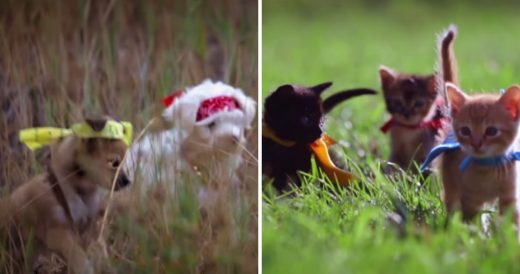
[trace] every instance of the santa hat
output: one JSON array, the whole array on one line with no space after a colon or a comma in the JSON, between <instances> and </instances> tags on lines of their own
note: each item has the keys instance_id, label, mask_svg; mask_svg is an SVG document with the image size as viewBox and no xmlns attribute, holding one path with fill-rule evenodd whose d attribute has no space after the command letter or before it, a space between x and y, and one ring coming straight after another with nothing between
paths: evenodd
<instances>
[{"instance_id":1,"label":"santa hat","mask_svg":"<svg viewBox=\"0 0 520 274\"><path fill-rule=\"evenodd\" d=\"M184 90L179 90L175 91L161 100L166 108L163 112L163 117L167 120L182 127L191 124L204 123L205 120L211 118L216 114L223 112L240 111L244 113L246 125L249 127L256 113L256 102L251 98L246 96L242 90L220 82L214 82L208 79L196 86L187 88Z\"/></svg>"}]
</instances>

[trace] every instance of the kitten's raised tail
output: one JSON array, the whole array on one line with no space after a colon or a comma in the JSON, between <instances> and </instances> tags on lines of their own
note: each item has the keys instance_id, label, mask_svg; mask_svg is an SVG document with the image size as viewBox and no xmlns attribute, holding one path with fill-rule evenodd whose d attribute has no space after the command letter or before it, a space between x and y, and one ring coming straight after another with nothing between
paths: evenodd
<instances>
[{"instance_id":1,"label":"kitten's raised tail","mask_svg":"<svg viewBox=\"0 0 520 274\"><path fill-rule=\"evenodd\" d=\"M457 71L457 66L453 46L454 41L457 36L457 27L452 23L447 29L439 35L438 44L439 67L438 70L439 75L436 76L437 82L437 90L443 99L443 103L439 110L441 110L440 114L445 117L450 117L450 103L447 94L446 87L446 83L451 83L458 86L459 85ZM439 140L444 140L445 136L451 130L448 128L444 128L439 136L438 135Z\"/></svg>"},{"instance_id":2,"label":"kitten's raised tail","mask_svg":"<svg viewBox=\"0 0 520 274\"><path fill-rule=\"evenodd\" d=\"M440 53L440 62L442 69L442 73L444 82L450 82L456 85L459 85L458 81L457 68L453 46L453 42L456 38L457 34L457 28L455 25L451 24L446 31L444 31L440 37L440 43L439 47Z\"/></svg>"},{"instance_id":3,"label":"kitten's raised tail","mask_svg":"<svg viewBox=\"0 0 520 274\"><path fill-rule=\"evenodd\" d=\"M377 92L371 89L364 88L361 88L357 89L353 89L341 91L334 94L330 96L323 101L323 108L325 113L327 113L333 109L336 106L344 101L348 100L348 99L362 95L373 95L377 93Z\"/></svg>"}]
</instances>

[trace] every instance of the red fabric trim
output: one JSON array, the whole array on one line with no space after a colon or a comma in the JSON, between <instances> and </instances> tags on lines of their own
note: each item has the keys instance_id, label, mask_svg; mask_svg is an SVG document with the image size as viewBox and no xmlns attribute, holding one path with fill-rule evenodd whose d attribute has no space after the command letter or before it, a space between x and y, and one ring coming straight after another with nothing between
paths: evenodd
<instances>
[{"instance_id":1,"label":"red fabric trim","mask_svg":"<svg viewBox=\"0 0 520 274\"><path fill-rule=\"evenodd\" d=\"M391 118L384 124L383 125L380 129L383 133L387 133L392 127L396 126L403 127L408 129L412 129L427 128L436 130L440 129L444 126L445 118L439 118L428 121L421 121L420 123L411 125L407 124L404 124L394 120L395 119Z\"/></svg>"},{"instance_id":2,"label":"red fabric trim","mask_svg":"<svg viewBox=\"0 0 520 274\"><path fill-rule=\"evenodd\" d=\"M446 120L443 116L443 118L439 118L428 121L421 121L420 123L412 125L400 123L391 118L385 123L380 128L381 131L386 134L393 126L398 126L410 129L428 128L437 130L442 128ZM442 107L445 103L444 99L442 97L438 97L435 101L435 105L439 107Z\"/></svg>"},{"instance_id":3,"label":"red fabric trim","mask_svg":"<svg viewBox=\"0 0 520 274\"><path fill-rule=\"evenodd\" d=\"M168 107L173 104L173 103L177 98L181 97L185 94L184 90L178 90L171 93L171 94L161 99L161 103L166 107Z\"/></svg>"},{"instance_id":4,"label":"red fabric trim","mask_svg":"<svg viewBox=\"0 0 520 274\"><path fill-rule=\"evenodd\" d=\"M202 101L198 110L197 115L196 122L203 120L212 115L218 112L223 111L231 111L235 109L240 109L239 103L236 100L236 99L230 96L218 96Z\"/></svg>"}]
</instances>

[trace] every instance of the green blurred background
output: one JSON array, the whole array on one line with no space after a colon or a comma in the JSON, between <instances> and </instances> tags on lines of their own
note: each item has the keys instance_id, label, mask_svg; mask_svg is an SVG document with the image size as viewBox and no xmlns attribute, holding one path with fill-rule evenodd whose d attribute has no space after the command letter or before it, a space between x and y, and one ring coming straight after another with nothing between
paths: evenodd
<instances>
[{"instance_id":1,"label":"green blurred background","mask_svg":"<svg viewBox=\"0 0 520 274\"><path fill-rule=\"evenodd\" d=\"M377 71L382 64L401 72L429 74L437 67L437 35L452 23L458 25L459 35L455 43L461 87L468 92L495 92L514 83L520 83L520 51L517 44L520 31L519 3L511 1L351 1L287 1L263 0L262 60L263 98L278 86L287 83L310 85L332 80L335 84L324 96L345 88L368 87L381 91ZM464 225L457 222L447 230L442 229L445 217L438 181L432 181L428 188L419 190L412 185L379 177L364 181L375 186L372 192L346 193L331 193L316 186L316 177L311 175L309 184L292 193L289 199L277 197L268 191L264 191L263 214L263 268L265 273L519 273L520 251L515 237L508 233L505 225L497 233L485 234L477 227ZM378 130L387 117L381 94L372 97L356 98L341 105L327 118L326 131L341 143L346 157L365 171L377 173L378 164L388 156L388 138ZM393 201L396 196L403 202L410 213L405 230L414 237L402 238L384 218L394 207Z\"/></svg>"},{"instance_id":2,"label":"green blurred background","mask_svg":"<svg viewBox=\"0 0 520 274\"><path fill-rule=\"evenodd\" d=\"M520 3L487 1L322 1L281 1L267 0L263 2L262 74L263 80L262 93L264 97L281 84L288 83L311 85L331 80L335 84L325 95L342 89L358 87L369 87L379 90L378 67L383 64L398 71L425 74L432 73L437 63L437 35L451 23L455 23L459 30L459 36L454 44L459 68L461 87L468 92L496 91L520 80L520 51L518 47L518 36L520 32L520 18L517 13ZM328 124L341 123L333 127L338 129L337 138L360 144L364 150L369 149L377 155L387 155L386 140L373 140L384 138L378 131L386 116L381 94L376 97L358 98L343 105L343 109L336 110ZM344 131L352 127L356 129L357 134Z\"/></svg>"}]
</instances>

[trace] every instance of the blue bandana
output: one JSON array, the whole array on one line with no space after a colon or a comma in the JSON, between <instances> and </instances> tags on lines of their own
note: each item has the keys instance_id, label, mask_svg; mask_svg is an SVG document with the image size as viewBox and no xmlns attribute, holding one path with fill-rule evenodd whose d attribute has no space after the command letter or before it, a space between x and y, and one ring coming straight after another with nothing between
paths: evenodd
<instances>
[{"instance_id":1,"label":"blue bandana","mask_svg":"<svg viewBox=\"0 0 520 274\"><path fill-rule=\"evenodd\" d=\"M504 164L511 161L520 161L520 152L512 152L507 154L499 156L482 158L477 158L469 155L465 157L461 164L459 166L459 171L465 171L470 164L473 163L483 166L496 166ZM425 171L431 163L436 158L443 153L448 151L452 151L460 149L460 144L457 140L453 132L451 132L447 137L443 143L433 148L427 156L425 162L420 166L421 171Z\"/></svg>"}]
</instances>

